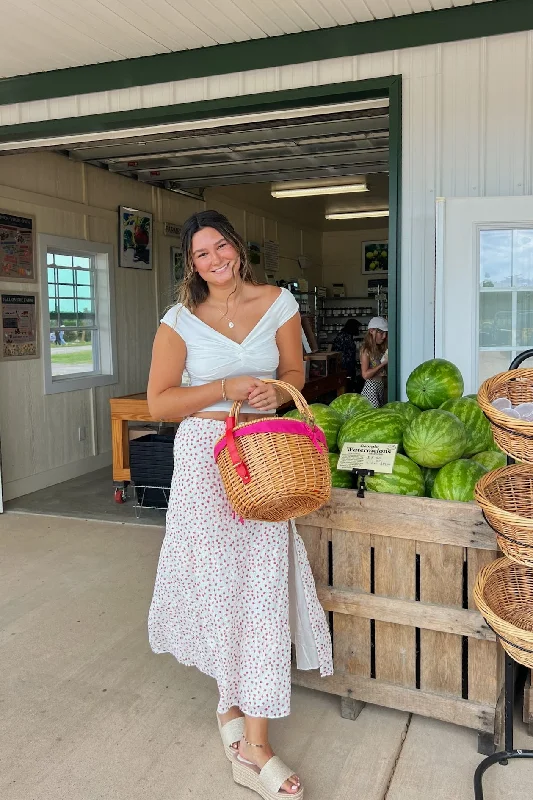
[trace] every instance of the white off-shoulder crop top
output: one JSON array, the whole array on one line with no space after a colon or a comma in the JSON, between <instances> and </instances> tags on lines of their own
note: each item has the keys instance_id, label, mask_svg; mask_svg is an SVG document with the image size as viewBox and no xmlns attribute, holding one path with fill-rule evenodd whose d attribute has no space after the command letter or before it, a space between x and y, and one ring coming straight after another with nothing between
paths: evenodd
<instances>
[{"instance_id":1,"label":"white off-shoulder crop top","mask_svg":"<svg viewBox=\"0 0 533 800\"><path fill-rule=\"evenodd\" d=\"M240 344L232 340L208 325L193 314L184 306L177 304L168 310L161 321L175 330L185 343L187 351L185 367L190 379L190 386L199 386L216 380L244 375L249 375L261 379L275 377L279 361L279 353L276 341L277 330L300 310L293 295L286 288L282 288L279 295L253 329ZM231 409L232 402L221 400L201 410L206 411L227 411ZM245 402L242 407L242 412L258 413Z\"/></svg>"}]
</instances>

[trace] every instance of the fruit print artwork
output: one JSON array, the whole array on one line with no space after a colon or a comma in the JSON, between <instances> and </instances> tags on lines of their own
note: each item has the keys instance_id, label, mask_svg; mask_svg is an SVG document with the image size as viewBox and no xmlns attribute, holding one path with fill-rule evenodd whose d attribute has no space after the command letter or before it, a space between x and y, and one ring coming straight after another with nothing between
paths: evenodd
<instances>
[{"instance_id":1,"label":"fruit print artwork","mask_svg":"<svg viewBox=\"0 0 533 800\"><path fill-rule=\"evenodd\" d=\"M388 242L380 241L382 242L362 242L363 249L362 256L362 272L365 274L375 274L388 275Z\"/></svg>"},{"instance_id":2,"label":"fruit print artwork","mask_svg":"<svg viewBox=\"0 0 533 800\"><path fill-rule=\"evenodd\" d=\"M152 269L152 249L153 229L152 214L125 207L120 207L120 266L139 269Z\"/></svg>"}]
</instances>

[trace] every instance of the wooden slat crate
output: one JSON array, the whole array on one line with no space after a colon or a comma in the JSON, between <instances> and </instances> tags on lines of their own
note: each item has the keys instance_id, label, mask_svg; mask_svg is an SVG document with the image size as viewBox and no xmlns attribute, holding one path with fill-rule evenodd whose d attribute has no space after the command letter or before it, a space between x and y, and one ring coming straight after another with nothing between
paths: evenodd
<instances>
[{"instance_id":1,"label":"wooden slat crate","mask_svg":"<svg viewBox=\"0 0 533 800\"><path fill-rule=\"evenodd\" d=\"M331 612L335 675L322 679L316 673L294 670L294 683L352 699L343 703L343 714L356 717L356 703L369 702L467 726L480 732L479 752L492 751L501 734L501 712L503 680L503 655L494 635L476 609L471 595L478 569L498 556L495 535L475 504L368 493L360 499L354 491L334 489L329 505L298 521L298 530L306 545L319 597L326 611Z\"/></svg>"}]
</instances>

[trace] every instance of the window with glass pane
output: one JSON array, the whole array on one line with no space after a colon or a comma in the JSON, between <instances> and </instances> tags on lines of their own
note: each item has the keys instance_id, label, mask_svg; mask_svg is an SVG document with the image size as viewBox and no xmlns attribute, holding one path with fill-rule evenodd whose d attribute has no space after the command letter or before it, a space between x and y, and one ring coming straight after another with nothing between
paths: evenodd
<instances>
[{"instance_id":1,"label":"window with glass pane","mask_svg":"<svg viewBox=\"0 0 533 800\"><path fill-rule=\"evenodd\" d=\"M480 230L479 235L480 290L479 307L479 383L499 372L506 371L517 354L533 347L533 228Z\"/></svg>"},{"instance_id":2,"label":"window with glass pane","mask_svg":"<svg viewBox=\"0 0 533 800\"><path fill-rule=\"evenodd\" d=\"M69 376L96 374L100 371L98 352L99 334L97 324L95 298L96 271L93 257L49 251L47 257L49 309L50 321L50 339L49 344L51 352L52 379L59 379Z\"/></svg>"}]
</instances>

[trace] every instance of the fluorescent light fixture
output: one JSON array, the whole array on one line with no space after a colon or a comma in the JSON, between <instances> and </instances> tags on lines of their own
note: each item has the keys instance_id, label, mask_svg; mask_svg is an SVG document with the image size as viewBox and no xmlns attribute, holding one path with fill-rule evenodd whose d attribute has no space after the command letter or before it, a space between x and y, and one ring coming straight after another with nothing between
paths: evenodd
<instances>
[{"instance_id":1,"label":"fluorescent light fixture","mask_svg":"<svg viewBox=\"0 0 533 800\"><path fill-rule=\"evenodd\" d=\"M336 220L359 219L368 218L389 217L389 209L383 210L352 211L346 211L332 212L325 215L327 220Z\"/></svg>"},{"instance_id":2,"label":"fluorescent light fixture","mask_svg":"<svg viewBox=\"0 0 533 800\"><path fill-rule=\"evenodd\" d=\"M332 195L365 192L368 190L365 180L356 182L346 183L313 185L311 182L298 185L282 184L273 184L271 188L271 193L274 198L288 198L303 197L325 195Z\"/></svg>"}]
</instances>

